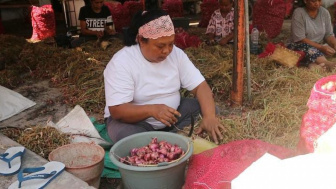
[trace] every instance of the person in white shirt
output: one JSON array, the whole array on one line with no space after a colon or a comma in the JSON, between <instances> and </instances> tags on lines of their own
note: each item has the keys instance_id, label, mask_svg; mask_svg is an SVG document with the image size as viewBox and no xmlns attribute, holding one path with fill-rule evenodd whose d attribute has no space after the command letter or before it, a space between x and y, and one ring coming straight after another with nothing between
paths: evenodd
<instances>
[{"instance_id":1,"label":"person in white shirt","mask_svg":"<svg viewBox=\"0 0 336 189\"><path fill-rule=\"evenodd\" d=\"M117 52L112 58L104 70L105 94L106 101L105 114L107 128L109 136L114 143L123 138L136 133L151 131L175 131L189 125L191 121L191 116L196 116L202 113L202 118L199 129L196 134L207 132L213 139L216 143L223 138L221 131L224 127L219 121L216 116L215 104L212 92L209 86L200 72L189 59L183 51L174 45L175 34L173 24L171 18L163 10L152 10L137 13L134 17L131 24L124 37L124 42L126 46ZM180 91L181 87L189 90L197 98L181 98Z\"/></svg>"}]
</instances>

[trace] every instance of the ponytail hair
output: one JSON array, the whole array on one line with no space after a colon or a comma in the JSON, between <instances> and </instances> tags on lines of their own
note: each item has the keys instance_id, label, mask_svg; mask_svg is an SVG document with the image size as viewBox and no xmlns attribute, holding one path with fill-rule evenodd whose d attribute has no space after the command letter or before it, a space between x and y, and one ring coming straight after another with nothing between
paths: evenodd
<instances>
[{"instance_id":1,"label":"ponytail hair","mask_svg":"<svg viewBox=\"0 0 336 189\"><path fill-rule=\"evenodd\" d=\"M131 23L129 27L125 32L124 30L124 45L129 46L131 46L137 44L136 40L136 36L137 38L139 28L144 25L151 21L156 19L162 16L167 15L168 15L165 11L158 9L154 10L144 11L140 11L138 12L133 16Z\"/></svg>"}]
</instances>

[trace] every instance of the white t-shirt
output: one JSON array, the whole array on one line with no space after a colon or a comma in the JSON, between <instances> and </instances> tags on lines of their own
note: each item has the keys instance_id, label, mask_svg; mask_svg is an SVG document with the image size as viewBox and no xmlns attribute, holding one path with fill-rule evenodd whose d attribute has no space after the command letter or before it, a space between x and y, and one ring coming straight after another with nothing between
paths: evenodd
<instances>
[{"instance_id":1,"label":"white t-shirt","mask_svg":"<svg viewBox=\"0 0 336 189\"><path fill-rule=\"evenodd\" d=\"M144 58L141 52L139 45L134 45L129 47L125 47L116 53L109 62L104 71L105 92L106 104L104 118L109 117L110 113L107 106L113 106L131 102L131 103L136 105L155 104L164 104L175 109L180 105L180 88L184 88L188 90L192 90L205 80L201 73L193 64L182 50L175 46L174 46L172 51L166 59L158 63L151 63ZM166 126L152 117L145 120L149 123L156 129L160 129Z\"/></svg>"}]
</instances>

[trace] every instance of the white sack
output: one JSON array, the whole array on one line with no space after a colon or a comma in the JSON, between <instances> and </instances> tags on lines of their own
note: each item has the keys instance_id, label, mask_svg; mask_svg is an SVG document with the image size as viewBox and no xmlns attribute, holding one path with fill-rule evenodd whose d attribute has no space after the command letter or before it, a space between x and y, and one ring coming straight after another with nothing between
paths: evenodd
<instances>
[{"instance_id":1,"label":"white sack","mask_svg":"<svg viewBox=\"0 0 336 189\"><path fill-rule=\"evenodd\" d=\"M336 124L335 124L330 128L323 134L318 138L314 146L315 147L314 152L315 153L336 153Z\"/></svg>"},{"instance_id":2,"label":"white sack","mask_svg":"<svg viewBox=\"0 0 336 189\"><path fill-rule=\"evenodd\" d=\"M335 177L336 173L336 155L331 153L329 154L312 154L302 155L282 160L272 157L268 154L263 156L244 171L236 178L232 182L231 188L234 189L336 189L336 181Z\"/></svg>"},{"instance_id":3,"label":"white sack","mask_svg":"<svg viewBox=\"0 0 336 189\"><path fill-rule=\"evenodd\" d=\"M35 105L36 103L30 100L18 93L2 86L0 86L0 121L4 120L13 116Z\"/></svg>"},{"instance_id":4,"label":"white sack","mask_svg":"<svg viewBox=\"0 0 336 189\"><path fill-rule=\"evenodd\" d=\"M93 142L103 147L109 147L113 145L106 141L101 137L89 118L85 112L83 108L78 105L76 105L74 109L70 111L67 115L55 124L52 121L48 122L48 125L56 128L60 131L64 133L70 134L73 143L78 142Z\"/></svg>"}]
</instances>

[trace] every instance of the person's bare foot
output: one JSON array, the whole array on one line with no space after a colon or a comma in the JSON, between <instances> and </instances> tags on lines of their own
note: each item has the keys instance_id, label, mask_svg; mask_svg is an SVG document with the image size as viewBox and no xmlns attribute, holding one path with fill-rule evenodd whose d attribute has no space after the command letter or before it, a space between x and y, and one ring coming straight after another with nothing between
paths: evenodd
<instances>
[{"instance_id":1,"label":"person's bare foot","mask_svg":"<svg viewBox=\"0 0 336 189\"><path fill-rule=\"evenodd\" d=\"M323 63L318 64L314 63L310 63L308 66L309 69L316 70L325 71L327 68L325 64Z\"/></svg>"},{"instance_id":2,"label":"person's bare foot","mask_svg":"<svg viewBox=\"0 0 336 189\"><path fill-rule=\"evenodd\" d=\"M331 71L329 70L332 70L336 68L336 62L327 61L323 63L327 69L327 70Z\"/></svg>"}]
</instances>

